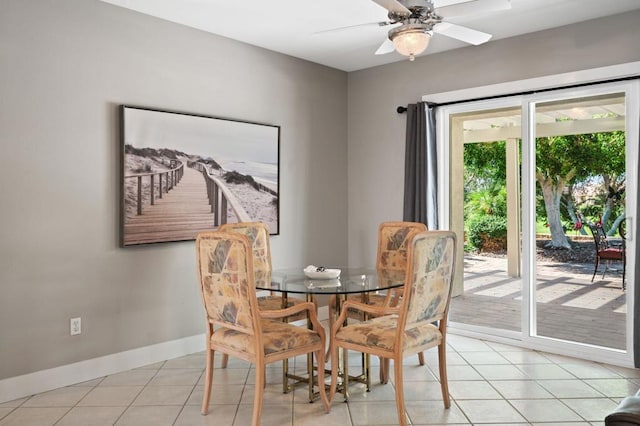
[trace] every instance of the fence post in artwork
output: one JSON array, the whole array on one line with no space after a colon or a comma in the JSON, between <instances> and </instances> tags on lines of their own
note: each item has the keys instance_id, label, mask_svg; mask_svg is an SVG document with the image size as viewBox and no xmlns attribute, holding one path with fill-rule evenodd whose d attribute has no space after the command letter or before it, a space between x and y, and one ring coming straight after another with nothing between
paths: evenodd
<instances>
[{"instance_id":1,"label":"fence post in artwork","mask_svg":"<svg viewBox=\"0 0 640 426\"><path fill-rule=\"evenodd\" d=\"M150 176L150 204L153 205L155 204L155 195L154 184L154 176L152 173Z\"/></svg>"},{"instance_id":2,"label":"fence post in artwork","mask_svg":"<svg viewBox=\"0 0 640 426\"><path fill-rule=\"evenodd\" d=\"M220 219L221 225L223 225L227 223L227 213L226 215L227 209L227 200L226 195L222 194L220 206Z\"/></svg>"},{"instance_id":3,"label":"fence post in artwork","mask_svg":"<svg viewBox=\"0 0 640 426\"><path fill-rule=\"evenodd\" d=\"M138 185L137 186L137 214L140 215L142 214L142 176L138 176L137 181Z\"/></svg>"},{"instance_id":4,"label":"fence post in artwork","mask_svg":"<svg viewBox=\"0 0 640 426\"><path fill-rule=\"evenodd\" d=\"M207 180L207 194L210 206L210 213L214 213L215 199L214 191L215 187L215 184L211 179Z\"/></svg>"},{"instance_id":5,"label":"fence post in artwork","mask_svg":"<svg viewBox=\"0 0 640 426\"><path fill-rule=\"evenodd\" d=\"M216 183L212 181L213 187L213 198L211 206L212 206L212 211L214 214L214 226L219 226L219 214L217 206L218 202L218 187Z\"/></svg>"},{"instance_id":6,"label":"fence post in artwork","mask_svg":"<svg viewBox=\"0 0 640 426\"><path fill-rule=\"evenodd\" d=\"M227 223L227 213L228 205L230 205L238 221L245 222L251 221L251 217L246 212L238 200L229 189L224 186L223 182L218 180L219 178L213 176L223 173L219 170L209 170L208 166L202 163L189 163L189 166L196 170L201 171L206 184L207 197L211 208L210 212L214 214L213 223L214 227ZM181 176L184 170L177 171L177 176Z\"/></svg>"}]
</instances>

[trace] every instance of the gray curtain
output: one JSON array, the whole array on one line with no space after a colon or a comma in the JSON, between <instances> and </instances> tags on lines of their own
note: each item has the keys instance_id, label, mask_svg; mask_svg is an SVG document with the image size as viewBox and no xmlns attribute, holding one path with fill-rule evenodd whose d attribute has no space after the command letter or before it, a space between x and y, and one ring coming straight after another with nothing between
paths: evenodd
<instances>
[{"instance_id":1,"label":"gray curtain","mask_svg":"<svg viewBox=\"0 0 640 426\"><path fill-rule=\"evenodd\" d=\"M431 230L438 230L437 181L437 165L436 146L435 107L423 102L407 105L404 194L403 221L422 222Z\"/></svg>"}]
</instances>

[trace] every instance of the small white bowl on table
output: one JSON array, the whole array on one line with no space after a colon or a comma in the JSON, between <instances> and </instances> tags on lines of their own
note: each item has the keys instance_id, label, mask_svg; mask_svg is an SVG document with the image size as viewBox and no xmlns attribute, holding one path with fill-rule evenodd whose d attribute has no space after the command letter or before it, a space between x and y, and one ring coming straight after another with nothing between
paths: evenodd
<instances>
[{"instance_id":1,"label":"small white bowl on table","mask_svg":"<svg viewBox=\"0 0 640 426\"><path fill-rule=\"evenodd\" d=\"M328 268L319 271L318 268L312 265L309 265L303 270L306 276L311 279L336 279L340 276L341 270L339 269L328 269Z\"/></svg>"}]
</instances>

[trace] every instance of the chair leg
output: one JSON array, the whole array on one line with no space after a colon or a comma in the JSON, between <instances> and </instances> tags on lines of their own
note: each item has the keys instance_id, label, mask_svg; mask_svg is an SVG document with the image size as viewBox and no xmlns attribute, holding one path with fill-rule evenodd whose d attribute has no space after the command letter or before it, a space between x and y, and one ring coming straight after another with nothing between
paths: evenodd
<instances>
[{"instance_id":1,"label":"chair leg","mask_svg":"<svg viewBox=\"0 0 640 426\"><path fill-rule=\"evenodd\" d=\"M266 370L264 362L256 362L255 382L256 381L255 385L254 404L252 422L252 426L259 426L260 422L262 404L264 391L265 381L265 374Z\"/></svg>"},{"instance_id":2,"label":"chair leg","mask_svg":"<svg viewBox=\"0 0 640 426\"><path fill-rule=\"evenodd\" d=\"M419 352L418 355L419 365L423 366L424 365L425 365L424 357L424 353L423 352Z\"/></svg>"},{"instance_id":3,"label":"chair leg","mask_svg":"<svg viewBox=\"0 0 640 426\"><path fill-rule=\"evenodd\" d=\"M381 384L388 384L389 380L389 358L380 358L380 380Z\"/></svg>"},{"instance_id":4,"label":"chair leg","mask_svg":"<svg viewBox=\"0 0 640 426\"><path fill-rule=\"evenodd\" d=\"M591 281L592 282L594 281L595 275L596 275L599 264L599 256L597 256L595 260L595 264L594 271Z\"/></svg>"},{"instance_id":5,"label":"chair leg","mask_svg":"<svg viewBox=\"0 0 640 426\"><path fill-rule=\"evenodd\" d=\"M210 401L212 383L213 375L214 351L207 349L206 361L205 376L204 393L201 411L202 415L206 415L208 413L208 409Z\"/></svg>"},{"instance_id":6,"label":"chair leg","mask_svg":"<svg viewBox=\"0 0 640 426\"><path fill-rule=\"evenodd\" d=\"M400 426L406 426L406 419L404 398L403 385L403 381L402 358L398 359L394 359L395 388L395 395L398 418Z\"/></svg>"},{"instance_id":7,"label":"chair leg","mask_svg":"<svg viewBox=\"0 0 640 426\"><path fill-rule=\"evenodd\" d=\"M328 396L329 401L332 401L337 389L338 372L340 367L339 362L339 355L338 357L339 346L334 343L330 346L331 354L331 381L329 397ZM321 370L321 365L318 365L318 370Z\"/></svg>"},{"instance_id":8,"label":"chair leg","mask_svg":"<svg viewBox=\"0 0 640 426\"><path fill-rule=\"evenodd\" d=\"M227 368L228 362L228 358L229 358L228 354L223 354L222 357L221 364L221 368Z\"/></svg>"},{"instance_id":9,"label":"chair leg","mask_svg":"<svg viewBox=\"0 0 640 426\"><path fill-rule=\"evenodd\" d=\"M450 408L450 400L448 388L447 370L446 363L446 343L444 338L438 347L438 359L440 380L443 400L446 409Z\"/></svg>"},{"instance_id":10,"label":"chair leg","mask_svg":"<svg viewBox=\"0 0 640 426\"><path fill-rule=\"evenodd\" d=\"M317 383L321 399L322 402L325 408L326 413L330 413L330 406L329 401L327 397L325 386L325 371L324 364L325 366L324 353L324 347L316 352L317 363L318 367L317 369L318 373L318 383Z\"/></svg>"},{"instance_id":11,"label":"chair leg","mask_svg":"<svg viewBox=\"0 0 640 426\"><path fill-rule=\"evenodd\" d=\"M283 392L284 394L288 393L290 389L289 388L288 376L289 372L289 360L287 359L283 359L282 362L282 378Z\"/></svg>"},{"instance_id":12,"label":"chair leg","mask_svg":"<svg viewBox=\"0 0 640 426\"><path fill-rule=\"evenodd\" d=\"M328 330L332 330L334 321L334 316L340 313L335 313L336 296L331 294L328 304L328 319L329 323ZM325 362L331 358L331 349L330 345L326 350L325 355Z\"/></svg>"}]
</instances>

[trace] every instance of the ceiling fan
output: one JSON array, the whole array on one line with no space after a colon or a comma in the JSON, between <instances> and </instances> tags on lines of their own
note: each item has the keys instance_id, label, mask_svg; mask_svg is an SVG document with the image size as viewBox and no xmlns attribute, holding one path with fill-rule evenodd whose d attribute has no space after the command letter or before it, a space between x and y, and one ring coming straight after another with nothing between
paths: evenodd
<instances>
[{"instance_id":1,"label":"ceiling fan","mask_svg":"<svg viewBox=\"0 0 640 426\"><path fill-rule=\"evenodd\" d=\"M371 0L388 10L388 21L373 23L379 26L398 25L388 31L388 37L376 51L375 55L386 54L395 50L402 55L408 56L411 61L426 49L433 33L441 34L470 44L477 45L487 42L493 35L459 25L444 21L444 19L463 15L470 15L511 8L510 0L476 0L448 1L449 4L441 7L434 7L433 0Z\"/></svg>"}]
</instances>

